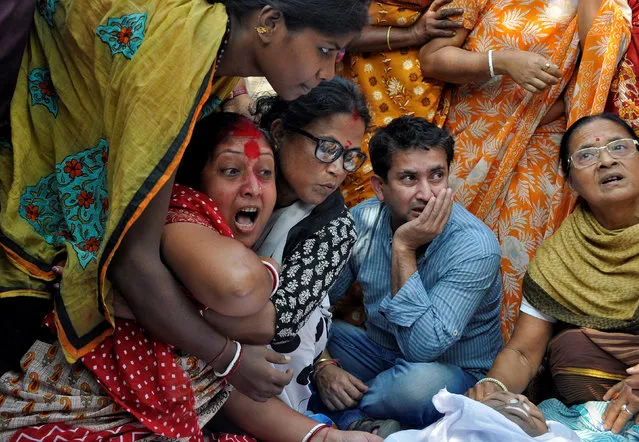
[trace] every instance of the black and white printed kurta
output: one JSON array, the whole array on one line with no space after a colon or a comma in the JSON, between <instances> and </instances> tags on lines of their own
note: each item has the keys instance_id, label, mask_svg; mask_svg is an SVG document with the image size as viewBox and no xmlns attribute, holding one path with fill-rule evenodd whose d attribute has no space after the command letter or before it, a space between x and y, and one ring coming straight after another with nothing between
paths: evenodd
<instances>
[{"instance_id":1,"label":"black and white printed kurta","mask_svg":"<svg viewBox=\"0 0 639 442\"><path fill-rule=\"evenodd\" d=\"M280 289L271 297L277 311L276 334L271 346L274 350L292 357L289 365L277 365L276 369L284 371L292 367L294 373L294 379L284 390L280 397L288 405L300 412L304 413L311 395L310 382L314 361L319 357L325 348L331 316L329 309L328 291L348 260L356 239L354 222L339 193L335 192L321 204L317 206L288 232L282 258L280 275L281 281Z\"/></svg>"}]
</instances>

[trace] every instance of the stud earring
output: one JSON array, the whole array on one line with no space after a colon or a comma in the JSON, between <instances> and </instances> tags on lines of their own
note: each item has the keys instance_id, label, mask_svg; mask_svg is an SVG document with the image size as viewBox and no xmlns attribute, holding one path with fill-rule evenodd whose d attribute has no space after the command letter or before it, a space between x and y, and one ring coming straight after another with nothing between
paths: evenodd
<instances>
[{"instance_id":1,"label":"stud earring","mask_svg":"<svg viewBox=\"0 0 639 442\"><path fill-rule=\"evenodd\" d=\"M255 28L258 34L266 34L268 31L269 30L265 27L263 26L262 26L255 27Z\"/></svg>"}]
</instances>

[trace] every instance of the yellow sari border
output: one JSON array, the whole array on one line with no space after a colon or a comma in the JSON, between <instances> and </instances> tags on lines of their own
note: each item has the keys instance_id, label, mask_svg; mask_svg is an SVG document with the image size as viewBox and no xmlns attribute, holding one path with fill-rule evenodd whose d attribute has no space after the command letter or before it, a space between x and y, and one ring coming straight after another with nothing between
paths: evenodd
<instances>
[{"instance_id":1,"label":"yellow sari border","mask_svg":"<svg viewBox=\"0 0 639 442\"><path fill-rule=\"evenodd\" d=\"M52 297L50 293L43 291L29 290L19 289L11 290L11 289L6 291L0 292L0 299L12 298L17 297L26 297L43 299L50 300Z\"/></svg>"},{"instance_id":2,"label":"yellow sari border","mask_svg":"<svg viewBox=\"0 0 639 442\"><path fill-rule=\"evenodd\" d=\"M26 273L30 274L36 277L46 281L52 281L56 279L57 275L51 271L45 271L40 267L33 263L28 261L19 254L4 244L0 243L0 247L3 249L7 256L13 263L13 264Z\"/></svg>"},{"instance_id":3,"label":"yellow sari border","mask_svg":"<svg viewBox=\"0 0 639 442\"><path fill-rule=\"evenodd\" d=\"M620 381L624 380L627 376L622 375L618 375L599 370L593 369L582 368L572 367L567 368L559 369L553 374L563 374L578 375L601 379Z\"/></svg>"}]
</instances>

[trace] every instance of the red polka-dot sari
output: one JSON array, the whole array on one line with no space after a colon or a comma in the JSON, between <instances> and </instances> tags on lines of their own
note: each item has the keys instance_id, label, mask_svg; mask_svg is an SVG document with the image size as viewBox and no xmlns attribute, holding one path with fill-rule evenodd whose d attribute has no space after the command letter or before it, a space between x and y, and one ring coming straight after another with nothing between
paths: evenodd
<instances>
[{"instance_id":1,"label":"red polka-dot sari","mask_svg":"<svg viewBox=\"0 0 639 442\"><path fill-rule=\"evenodd\" d=\"M175 438L188 437L192 440L203 440L196 410L196 397L189 373L176 364L178 357L172 346L150 336L134 321L118 319L112 336L82 359L112 399L133 415L150 430L167 437ZM232 237L232 232L220 214L216 205L207 195L185 186L175 183L165 223L187 222L196 223L216 231L223 236ZM199 376L207 371L212 376L211 369L203 362L192 358L191 364L198 367L192 374Z\"/></svg>"},{"instance_id":2,"label":"red polka-dot sari","mask_svg":"<svg viewBox=\"0 0 639 442\"><path fill-rule=\"evenodd\" d=\"M230 388L224 379L218 379L204 361L188 355L181 355L171 346L151 336L135 321L117 318L113 334L73 366L66 361L57 341L52 344L37 341L23 358L21 372L3 374L0 384L0 411L19 416L8 421L6 428L0 428L0 440L109 440L136 441L155 435L190 441L249 441L254 440L243 436L224 435L204 435L202 429L228 398ZM201 224L225 236L232 237L232 233L212 200L200 192L175 184L166 223L187 222ZM56 331L50 314L48 325L52 331Z\"/></svg>"}]
</instances>

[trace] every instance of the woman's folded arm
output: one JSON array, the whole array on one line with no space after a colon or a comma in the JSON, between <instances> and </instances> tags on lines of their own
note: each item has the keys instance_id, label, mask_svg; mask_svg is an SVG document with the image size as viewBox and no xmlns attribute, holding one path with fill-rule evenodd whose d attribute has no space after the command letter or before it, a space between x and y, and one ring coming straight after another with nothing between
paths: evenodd
<instances>
[{"instance_id":1,"label":"woman's folded arm","mask_svg":"<svg viewBox=\"0 0 639 442\"><path fill-rule=\"evenodd\" d=\"M257 255L237 240L223 236L206 227L193 223L181 222L166 225L162 239L162 254L166 262L178 278L198 301L220 314L232 317L253 315L262 310L268 301L273 288L270 274Z\"/></svg>"}]
</instances>

